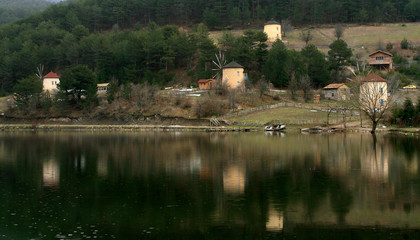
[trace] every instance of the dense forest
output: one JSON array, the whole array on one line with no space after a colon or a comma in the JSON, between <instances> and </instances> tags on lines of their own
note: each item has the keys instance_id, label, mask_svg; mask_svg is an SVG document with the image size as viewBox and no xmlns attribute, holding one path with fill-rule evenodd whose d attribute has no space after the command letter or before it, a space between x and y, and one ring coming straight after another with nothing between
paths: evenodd
<instances>
[{"instance_id":1,"label":"dense forest","mask_svg":"<svg viewBox=\"0 0 420 240\"><path fill-rule=\"evenodd\" d=\"M59 4L50 8L41 15L25 21L33 23L46 20L50 20L60 27L77 22L81 23L92 31L107 30L115 24L123 28L130 27L136 24L147 24L152 21L162 25L168 24L183 25L197 24L203 22L212 29L231 27L260 23L272 18L279 20L288 19L296 25L319 24L382 22L409 21L415 21L420 20L420 0L223 0L98 0L84 0L82 1L74 1L67 6Z\"/></svg>"},{"instance_id":2,"label":"dense forest","mask_svg":"<svg viewBox=\"0 0 420 240\"><path fill-rule=\"evenodd\" d=\"M0 25L1 25L15 21L18 19L26 17L34 14L43 10L49 6L51 2L44 0L2 0L0 3Z\"/></svg>"},{"instance_id":3,"label":"dense forest","mask_svg":"<svg viewBox=\"0 0 420 240\"><path fill-rule=\"evenodd\" d=\"M42 12L0 28L0 83L3 92L11 92L18 81L35 73L38 65L43 64L47 71L53 70L60 74L79 65L85 66L94 73L98 82L139 83L146 82L163 86L175 81L196 80L213 76L211 62L220 48L224 51L227 61L235 60L245 66L253 83L259 81L263 75L277 87L288 87L290 79L296 79L308 75L314 87L321 87L333 80L337 80L337 72L343 65L351 63L351 52L344 41L338 41L331 45L331 52L327 58L313 46L309 45L301 52L289 50L281 43L274 44L269 52L265 43L266 35L258 31L248 30L240 38L226 32L219 41L219 47L208 37L208 27L221 28L251 23L257 24L271 18L288 19L294 24L351 22L360 22L360 12L365 11L366 18L362 21L397 21L405 19L415 20L420 11L408 14L420 4L420 0L402 1L386 1L356 0L352 1L324 0L311 1L297 0L232 0L226 1L214 0L84 0L55 4ZM188 25L192 30L186 31L178 25Z\"/></svg>"}]
</instances>

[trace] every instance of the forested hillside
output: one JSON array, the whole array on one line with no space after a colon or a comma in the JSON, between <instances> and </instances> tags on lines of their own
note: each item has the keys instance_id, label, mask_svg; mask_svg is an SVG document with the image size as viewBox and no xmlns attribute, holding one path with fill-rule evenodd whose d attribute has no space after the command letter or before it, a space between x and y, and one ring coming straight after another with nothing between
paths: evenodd
<instances>
[{"instance_id":1,"label":"forested hillside","mask_svg":"<svg viewBox=\"0 0 420 240\"><path fill-rule=\"evenodd\" d=\"M419 0L379 1L363 0L227 0L85 0L51 5L43 12L0 28L0 80L3 91L11 92L17 81L35 73L37 65L43 64L47 70L51 70L61 73L66 69L81 65L85 65L96 73L99 82L117 81L121 84L127 82L146 82L164 85L172 81L176 73L182 75L181 80L211 77L211 63L217 50L215 43L208 38L206 25L215 28L253 24L260 24L271 18L279 20L288 19L294 24L383 21L417 20ZM256 31L249 31L239 38L226 33L220 43L224 49L228 61L236 60L246 67L254 83L259 80L265 70L267 78L277 79L274 85L284 87L288 85L288 80L295 70L285 69L280 78L276 78L267 63L277 64L275 59L286 55L290 64L304 74L309 74L317 87L328 83L329 78L320 78L328 69L324 62L314 59L323 59L317 49L307 48L306 60L293 51L289 52L279 43L270 57L264 43L264 35ZM312 70L323 70L311 77L311 69L302 69L302 61L307 61L305 66L311 66L312 62L323 65ZM186 25L194 30L187 32L177 27ZM318 82L322 79L326 82Z\"/></svg>"},{"instance_id":2,"label":"forested hillside","mask_svg":"<svg viewBox=\"0 0 420 240\"><path fill-rule=\"evenodd\" d=\"M40 17L30 21L51 20L58 25L72 24L79 21L91 30L101 30L110 28L113 24L118 24L122 28L132 26L137 23L144 24L153 21L161 25L167 24L188 25L203 22L211 28L234 27L263 22L272 18L279 20L288 19L295 25L345 22L350 23L383 22L408 21L415 21L420 20L420 0L222 0L88 0L72 2L69 7L57 6L52 7Z\"/></svg>"},{"instance_id":3,"label":"forested hillside","mask_svg":"<svg viewBox=\"0 0 420 240\"><path fill-rule=\"evenodd\" d=\"M12 22L18 19L29 16L44 9L52 3L45 0L2 0L0 3L0 25Z\"/></svg>"}]
</instances>

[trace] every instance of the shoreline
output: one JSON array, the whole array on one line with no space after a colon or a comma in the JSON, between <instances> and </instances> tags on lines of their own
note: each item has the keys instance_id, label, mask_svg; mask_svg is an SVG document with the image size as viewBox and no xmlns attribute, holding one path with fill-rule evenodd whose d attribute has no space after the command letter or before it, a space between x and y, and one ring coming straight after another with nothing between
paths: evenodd
<instances>
[{"instance_id":1,"label":"shoreline","mask_svg":"<svg viewBox=\"0 0 420 240\"><path fill-rule=\"evenodd\" d=\"M41 124L37 125L29 124L0 124L0 131L8 132L17 131L63 131L67 130L76 131L140 131L138 132L147 131L190 131L213 132L253 132L258 131L258 127L249 127L227 126L213 127L215 126L195 126L173 125L103 125L99 124L89 125L74 125L52 124Z\"/></svg>"},{"instance_id":2,"label":"shoreline","mask_svg":"<svg viewBox=\"0 0 420 240\"><path fill-rule=\"evenodd\" d=\"M0 124L0 131L3 132L26 131L89 131L99 132L110 131L116 132L117 131L131 131L144 132L148 131L169 132L264 132L263 127L257 126L203 126L181 125L150 125L128 124L123 125L119 124L80 124L76 125L66 124ZM370 128L366 127L362 128L358 127L347 127L346 129L342 128L324 128L325 131L316 132L312 132L309 134L321 134L344 133L370 133ZM378 128L376 133L385 134L391 134L420 135L420 128L396 128L382 129ZM296 125L297 126L291 125L283 132L301 133L301 129L305 128L304 126Z\"/></svg>"}]
</instances>

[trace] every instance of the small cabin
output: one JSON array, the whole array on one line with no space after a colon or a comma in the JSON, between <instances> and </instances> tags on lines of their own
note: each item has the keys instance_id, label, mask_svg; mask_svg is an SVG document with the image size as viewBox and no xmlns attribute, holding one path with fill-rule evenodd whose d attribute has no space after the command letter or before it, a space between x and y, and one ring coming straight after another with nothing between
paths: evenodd
<instances>
[{"instance_id":1,"label":"small cabin","mask_svg":"<svg viewBox=\"0 0 420 240\"><path fill-rule=\"evenodd\" d=\"M380 50L377 50L369 55L369 65L373 68L377 69L381 71L387 71L392 69L393 67L392 59L393 55L391 53Z\"/></svg>"},{"instance_id":2,"label":"small cabin","mask_svg":"<svg viewBox=\"0 0 420 240\"><path fill-rule=\"evenodd\" d=\"M267 35L268 39L268 42L275 42L277 39L282 40L282 37L281 24L273 19L264 24L264 31Z\"/></svg>"},{"instance_id":3,"label":"small cabin","mask_svg":"<svg viewBox=\"0 0 420 240\"><path fill-rule=\"evenodd\" d=\"M330 99L340 101L345 100L343 101L348 100L348 99L350 95L350 88L343 83L332 83L334 84L330 84L323 88L324 94L325 99Z\"/></svg>"},{"instance_id":4,"label":"small cabin","mask_svg":"<svg viewBox=\"0 0 420 240\"><path fill-rule=\"evenodd\" d=\"M43 76L43 91L48 92L52 94L54 94L58 92L58 84L60 83L59 76L55 73L51 71L47 75Z\"/></svg>"},{"instance_id":5,"label":"small cabin","mask_svg":"<svg viewBox=\"0 0 420 240\"><path fill-rule=\"evenodd\" d=\"M109 83L100 83L102 84L97 84L97 91L98 95L105 95L107 92L109 85Z\"/></svg>"},{"instance_id":6,"label":"small cabin","mask_svg":"<svg viewBox=\"0 0 420 240\"><path fill-rule=\"evenodd\" d=\"M244 71L244 67L239 64L235 62L231 62L223 67L223 74L222 78L223 84L227 85L229 89L233 89L238 88L245 85L244 84L246 74Z\"/></svg>"},{"instance_id":7,"label":"small cabin","mask_svg":"<svg viewBox=\"0 0 420 240\"><path fill-rule=\"evenodd\" d=\"M199 89L206 90L212 89L212 88L216 87L216 79L202 79L198 81Z\"/></svg>"}]
</instances>

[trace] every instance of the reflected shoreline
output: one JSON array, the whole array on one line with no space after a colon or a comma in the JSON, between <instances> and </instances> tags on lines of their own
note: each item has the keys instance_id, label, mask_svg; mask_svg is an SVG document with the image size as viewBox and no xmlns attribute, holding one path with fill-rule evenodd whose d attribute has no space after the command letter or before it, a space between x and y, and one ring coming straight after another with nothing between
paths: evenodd
<instances>
[{"instance_id":1,"label":"reflected shoreline","mask_svg":"<svg viewBox=\"0 0 420 240\"><path fill-rule=\"evenodd\" d=\"M0 228L12 230L13 224L18 224L29 237L35 232L49 233L49 226L62 231L80 231L71 227L78 225L83 229L91 225L96 225L103 237L113 235L121 239L139 238L144 230L154 236L164 236L194 233L196 229L211 233L216 227L235 238L235 228L259 236L285 234L299 236L304 233L311 234L329 229L340 234L356 234L354 228L365 234L411 231L420 230L420 188L420 172L418 165L420 159L419 138L391 135L349 134L313 135L292 134L266 135L262 133L136 132L111 133L69 132L30 132L15 133L1 132L0 137L0 187L5 190L0 201L4 211L0 214ZM33 221L40 223L42 227L33 232Z\"/></svg>"}]
</instances>

